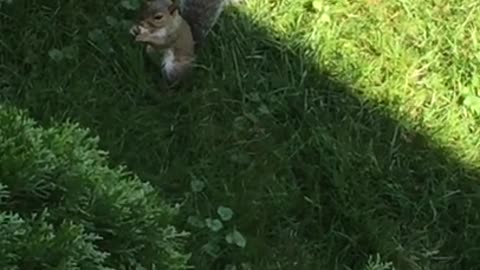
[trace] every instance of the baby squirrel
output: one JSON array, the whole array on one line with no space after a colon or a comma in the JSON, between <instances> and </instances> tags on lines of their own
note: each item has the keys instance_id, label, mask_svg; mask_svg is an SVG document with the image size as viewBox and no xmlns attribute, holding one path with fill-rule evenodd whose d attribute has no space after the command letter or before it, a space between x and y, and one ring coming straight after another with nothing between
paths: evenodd
<instances>
[{"instance_id":1,"label":"baby squirrel","mask_svg":"<svg viewBox=\"0 0 480 270\"><path fill-rule=\"evenodd\" d=\"M139 12L136 24L130 29L130 33L135 36L135 41L146 44L146 53L151 56L157 52L163 52L163 72L169 82L177 82L183 79L190 72L195 60L195 51L200 48L203 41L223 10L224 4L236 2L240 0L145 0Z\"/></svg>"}]
</instances>

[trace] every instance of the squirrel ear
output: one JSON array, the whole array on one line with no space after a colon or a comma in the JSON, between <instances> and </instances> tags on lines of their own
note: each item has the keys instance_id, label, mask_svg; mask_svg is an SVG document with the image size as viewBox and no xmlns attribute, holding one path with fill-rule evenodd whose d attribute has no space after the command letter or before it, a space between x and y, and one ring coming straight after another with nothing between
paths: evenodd
<instances>
[{"instance_id":1,"label":"squirrel ear","mask_svg":"<svg viewBox=\"0 0 480 270\"><path fill-rule=\"evenodd\" d=\"M144 0L143 3L144 6L151 6L153 4L154 0Z\"/></svg>"},{"instance_id":2,"label":"squirrel ear","mask_svg":"<svg viewBox=\"0 0 480 270\"><path fill-rule=\"evenodd\" d=\"M173 0L171 5L168 8L169 13L172 15L178 10L179 6L178 7L178 2L177 0Z\"/></svg>"}]
</instances>

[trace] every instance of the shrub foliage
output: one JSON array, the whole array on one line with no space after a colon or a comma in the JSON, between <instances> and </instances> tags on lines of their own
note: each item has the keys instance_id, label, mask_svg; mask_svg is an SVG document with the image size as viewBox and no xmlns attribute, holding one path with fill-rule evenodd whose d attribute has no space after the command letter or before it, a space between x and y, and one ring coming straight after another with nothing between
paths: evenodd
<instances>
[{"instance_id":1,"label":"shrub foliage","mask_svg":"<svg viewBox=\"0 0 480 270\"><path fill-rule=\"evenodd\" d=\"M119 269L185 269L188 256L182 252L183 239L186 234L178 232L171 224L177 210L165 203L149 184L143 182L122 167L112 169L108 164L107 154L99 150L97 146L98 139L90 136L88 131L70 123L57 124L48 129L40 127L22 111L11 107L0 106L0 270L29 269L70 269L94 270Z\"/></svg>"}]
</instances>

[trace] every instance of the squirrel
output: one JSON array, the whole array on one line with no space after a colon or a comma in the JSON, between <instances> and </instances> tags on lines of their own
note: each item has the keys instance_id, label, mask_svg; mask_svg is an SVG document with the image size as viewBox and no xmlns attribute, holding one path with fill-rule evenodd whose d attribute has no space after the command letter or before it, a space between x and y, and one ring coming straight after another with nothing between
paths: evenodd
<instances>
[{"instance_id":1,"label":"squirrel","mask_svg":"<svg viewBox=\"0 0 480 270\"><path fill-rule=\"evenodd\" d=\"M163 72L168 82L178 82L183 79L191 70L196 57L196 52L201 46L203 42L210 30L216 22L223 10L225 4L231 4L236 3L240 0L143 0L145 1L139 11L137 21L134 26L130 29L130 33L135 37L135 41L140 43L147 44L145 48L148 55L152 56L157 52L163 52Z\"/></svg>"}]
</instances>

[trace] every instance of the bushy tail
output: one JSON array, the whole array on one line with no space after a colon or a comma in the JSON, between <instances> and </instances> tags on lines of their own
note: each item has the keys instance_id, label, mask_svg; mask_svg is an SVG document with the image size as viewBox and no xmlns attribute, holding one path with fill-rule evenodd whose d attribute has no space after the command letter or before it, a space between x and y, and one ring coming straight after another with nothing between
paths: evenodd
<instances>
[{"instance_id":1,"label":"bushy tail","mask_svg":"<svg viewBox=\"0 0 480 270\"><path fill-rule=\"evenodd\" d=\"M181 10L182 16L189 24L191 28L192 34L197 48L201 46L208 33L216 22L223 9L226 0L181 0Z\"/></svg>"}]
</instances>

